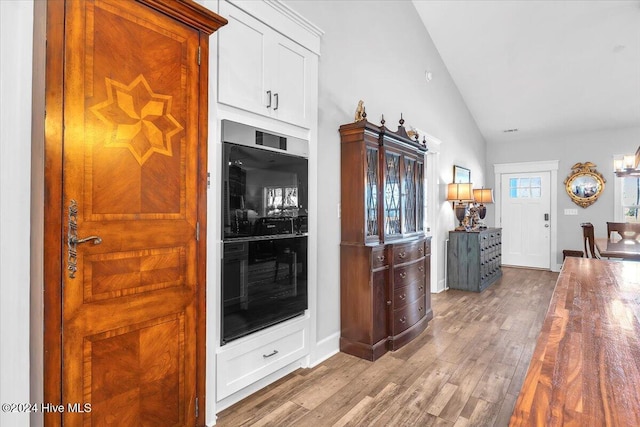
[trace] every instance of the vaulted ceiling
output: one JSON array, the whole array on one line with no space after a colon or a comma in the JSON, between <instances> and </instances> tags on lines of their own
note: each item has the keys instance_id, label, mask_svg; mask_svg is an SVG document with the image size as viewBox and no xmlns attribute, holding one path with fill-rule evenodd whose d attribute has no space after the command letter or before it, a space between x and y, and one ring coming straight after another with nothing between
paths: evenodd
<instances>
[{"instance_id":1,"label":"vaulted ceiling","mask_svg":"<svg viewBox=\"0 0 640 427\"><path fill-rule=\"evenodd\" d=\"M640 126L640 1L589 0L585 1L500 0L414 1L415 7L486 140L492 142L528 140L553 135L613 128Z\"/></svg>"}]
</instances>

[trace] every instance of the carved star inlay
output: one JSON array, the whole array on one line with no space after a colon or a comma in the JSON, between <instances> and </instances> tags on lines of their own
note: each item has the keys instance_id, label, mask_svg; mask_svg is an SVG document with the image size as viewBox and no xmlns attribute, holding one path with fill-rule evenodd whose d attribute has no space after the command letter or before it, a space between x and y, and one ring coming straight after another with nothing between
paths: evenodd
<instances>
[{"instance_id":1,"label":"carved star inlay","mask_svg":"<svg viewBox=\"0 0 640 427\"><path fill-rule=\"evenodd\" d=\"M111 132L107 132L105 139L105 146L127 148L141 165L154 153L172 156L172 149L171 138L184 128L172 115L171 110L172 96L154 93L145 78L141 75L128 85L106 78L107 100L91 107L91 111L103 122L111 127Z\"/></svg>"}]
</instances>

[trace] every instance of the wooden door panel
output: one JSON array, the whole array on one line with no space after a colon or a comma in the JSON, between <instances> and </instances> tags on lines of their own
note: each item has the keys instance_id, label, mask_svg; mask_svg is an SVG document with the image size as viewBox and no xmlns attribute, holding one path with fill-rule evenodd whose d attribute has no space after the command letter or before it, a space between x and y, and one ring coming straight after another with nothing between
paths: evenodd
<instances>
[{"instance_id":1,"label":"wooden door panel","mask_svg":"<svg viewBox=\"0 0 640 427\"><path fill-rule=\"evenodd\" d=\"M179 343L185 339L185 320L183 315L172 315L132 326L87 336L84 342L83 360L84 370L83 386L84 392L83 401L92 403L92 417L97 425L186 425L184 418L184 386L185 376L184 365L178 362L185 358L184 349Z\"/></svg>"},{"instance_id":2,"label":"wooden door panel","mask_svg":"<svg viewBox=\"0 0 640 427\"><path fill-rule=\"evenodd\" d=\"M186 275L186 247L174 247L172 248L150 249L125 252L112 252L105 254L86 255L80 269L84 270L84 303L152 291L170 287L182 286Z\"/></svg>"},{"instance_id":3,"label":"wooden door panel","mask_svg":"<svg viewBox=\"0 0 640 427\"><path fill-rule=\"evenodd\" d=\"M200 32L137 3L119 0L67 2L64 156L64 207L78 201L74 227L67 225L63 235L76 232L79 239L91 235L100 236L101 244L88 242L77 245L75 278L66 272L63 279L63 402L92 404L92 412L81 414L64 412L65 425L190 425L195 421L198 244L195 237L198 211L199 69L197 60Z\"/></svg>"}]
</instances>

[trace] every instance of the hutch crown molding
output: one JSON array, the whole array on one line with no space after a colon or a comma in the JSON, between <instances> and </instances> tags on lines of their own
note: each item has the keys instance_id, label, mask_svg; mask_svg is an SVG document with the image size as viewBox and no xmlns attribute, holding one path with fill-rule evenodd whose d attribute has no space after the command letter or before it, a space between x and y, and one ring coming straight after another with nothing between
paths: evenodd
<instances>
[{"instance_id":1,"label":"hutch crown molding","mask_svg":"<svg viewBox=\"0 0 640 427\"><path fill-rule=\"evenodd\" d=\"M424 234L424 210L425 146L408 137L402 124L395 133L382 126L375 126L364 119L340 126L341 144L341 228L342 238L340 250L341 268L341 328L340 351L373 361L389 350L397 350L424 331L433 315L430 302L430 238Z\"/></svg>"}]
</instances>

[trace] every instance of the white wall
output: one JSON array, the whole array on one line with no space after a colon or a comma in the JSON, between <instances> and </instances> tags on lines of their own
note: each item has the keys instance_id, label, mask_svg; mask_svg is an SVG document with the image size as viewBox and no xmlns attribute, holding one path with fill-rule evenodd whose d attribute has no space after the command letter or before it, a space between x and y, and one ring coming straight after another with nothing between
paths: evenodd
<instances>
[{"instance_id":1,"label":"white wall","mask_svg":"<svg viewBox=\"0 0 640 427\"><path fill-rule=\"evenodd\" d=\"M29 386L29 330L30 232L30 175L31 153L31 101L33 1L0 1L0 95L0 323L0 403L25 403L30 401ZM29 426L29 415L24 413L9 413L2 411L0 415L0 426Z\"/></svg>"},{"instance_id":2,"label":"white wall","mask_svg":"<svg viewBox=\"0 0 640 427\"><path fill-rule=\"evenodd\" d=\"M492 174L493 164L551 160L559 160L558 181L551 184L557 186L558 196L558 205L556 225L558 232L558 263L562 262L562 249L583 250L583 244L581 223L590 222L594 225L596 237L606 237L606 221L614 221L614 188L613 155L635 153L640 141L640 127L634 127L558 136L537 138L529 140L499 143L489 142L487 148L487 170ZM572 166L578 162L583 163L588 161L593 163L606 180L604 192L594 204L585 209L572 202L565 190L564 180L570 175ZM578 209L578 216L564 216L564 209ZM488 215L494 215L491 211Z\"/></svg>"},{"instance_id":3,"label":"white wall","mask_svg":"<svg viewBox=\"0 0 640 427\"><path fill-rule=\"evenodd\" d=\"M484 184L485 148L486 144L411 2L381 1L373 2L351 1L286 1L286 3L325 31L322 40L319 67L319 165L320 174L319 212L318 309L317 337L319 342L326 338L339 336L340 327L339 266L340 222L337 214L340 201L340 141L338 129L341 124L352 122L359 98L364 101L369 122L378 123L383 113L389 129L396 130L401 112L406 120L405 126L412 125L441 140L440 170L440 229L434 238L443 243L447 232L454 227L454 216L450 204L444 202L446 184L452 181L452 165L457 164L471 169L472 180L479 186ZM444 276L444 243L435 248L439 253L438 279L441 283ZM433 72L433 80L427 84L425 77L426 70Z\"/></svg>"}]
</instances>

